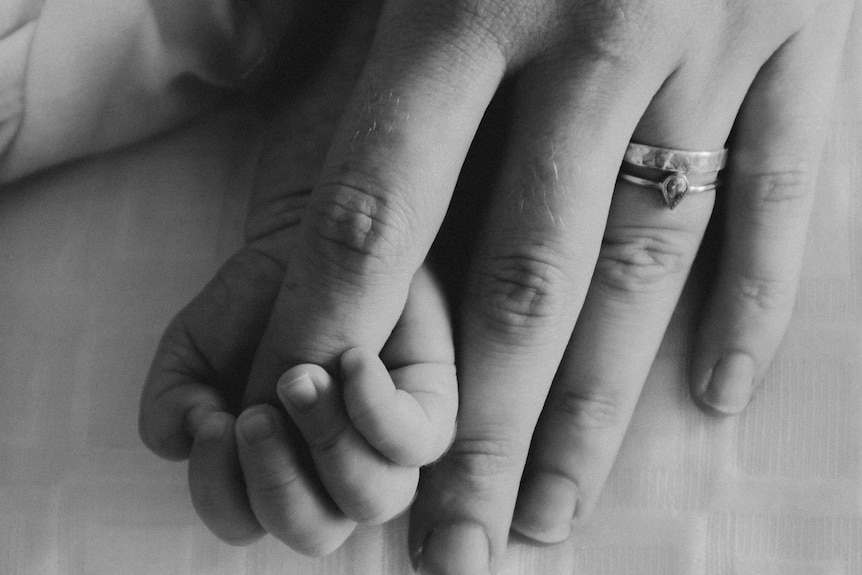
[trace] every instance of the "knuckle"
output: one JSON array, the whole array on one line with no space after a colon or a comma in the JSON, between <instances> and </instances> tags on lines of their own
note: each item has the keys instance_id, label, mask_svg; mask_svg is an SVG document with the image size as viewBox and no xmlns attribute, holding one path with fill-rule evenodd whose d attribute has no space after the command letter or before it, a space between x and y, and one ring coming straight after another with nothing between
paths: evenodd
<instances>
[{"instance_id":1,"label":"knuckle","mask_svg":"<svg viewBox=\"0 0 862 575\"><path fill-rule=\"evenodd\" d=\"M484 438L468 439L460 438L454 442L443 459L447 467L456 477L470 481L493 481L501 477L515 473L521 475L521 466L516 455L518 451L513 443L499 438Z\"/></svg>"},{"instance_id":2,"label":"knuckle","mask_svg":"<svg viewBox=\"0 0 862 575\"><path fill-rule=\"evenodd\" d=\"M438 0L423 3L426 11L425 24L434 28L432 33L442 38L448 48L447 55L454 55L456 62L474 62L483 55L492 54L500 54L505 55L514 41L513 34L524 24L522 3L505 0Z\"/></svg>"},{"instance_id":3,"label":"knuckle","mask_svg":"<svg viewBox=\"0 0 862 575\"><path fill-rule=\"evenodd\" d=\"M692 255L687 253L682 247L691 242L677 234L657 234L652 230L648 232L643 232L607 234L603 240L593 279L595 283L612 292L624 295L651 293L666 290L670 282L681 282L690 268Z\"/></svg>"},{"instance_id":4,"label":"knuckle","mask_svg":"<svg viewBox=\"0 0 862 575\"><path fill-rule=\"evenodd\" d=\"M737 292L743 300L750 303L756 310L763 311L783 310L792 308L795 302L795 290L792 284L784 280L747 275L739 275L736 284Z\"/></svg>"},{"instance_id":5,"label":"knuckle","mask_svg":"<svg viewBox=\"0 0 862 575\"><path fill-rule=\"evenodd\" d=\"M410 228L405 207L399 204L393 195L384 193L374 186L360 186L341 184L327 184L320 187L320 198L313 202L308 213L308 231L306 237L314 253L339 269L355 274L384 270L405 256L409 248L408 232Z\"/></svg>"},{"instance_id":6,"label":"knuckle","mask_svg":"<svg viewBox=\"0 0 862 575\"><path fill-rule=\"evenodd\" d=\"M802 215L806 214L813 190L813 169L809 160L802 158L787 160L787 168L779 170L755 172L749 175L746 179L745 185L749 213L755 217L766 213L771 215L777 212L785 216Z\"/></svg>"},{"instance_id":7,"label":"knuckle","mask_svg":"<svg viewBox=\"0 0 862 575\"><path fill-rule=\"evenodd\" d=\"M523 253L519 255L503 256L491 259L479 270L471 295L473 307L483 324L492 333L506 338L533 331L545 325L560 312L564 303L564 287L570 283L560 266L539 256Z\"/></svg>"},{"instance_id":8,"label":"knuckle","mask_svg":"<svg viewBox=\"0 0 862 575\"><path fill-rule=\"evenodd\" d=\"M563 418L567 425L577 430L604 430L614 428L625 423L626 419L626 412L623 399L619 394L607 386L594 385L583 388L570 387L557 392L553 402L549 403L553 411Z\"/></svg>"},{"instance_id":9,"label":"knuckle","mask_svg":"<svg viewBox=\"0 0 862 575\"><path fill-rule=\"evenodd\" d=\"M596 0L587 3L584 10L577 17L587 25L578 26L582 32L578 39L586 53L590 55L596 60L619 64L631 63L644 51L642 44L653 36L644 32L654 27L655 2L641 0Z\"/></svg>"}]
</instances>

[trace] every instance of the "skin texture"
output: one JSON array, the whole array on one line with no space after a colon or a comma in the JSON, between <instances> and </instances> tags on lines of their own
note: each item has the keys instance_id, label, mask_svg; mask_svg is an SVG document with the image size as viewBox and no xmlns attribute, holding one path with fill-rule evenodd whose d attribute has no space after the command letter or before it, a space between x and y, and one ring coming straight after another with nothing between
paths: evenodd
<instances>
[{"instance_id":1,"label":"skin texture","mask_svg":"<svg viewBox=\"0 0 862 575\"><path fill-rule=\"evenodd\" d=\"M186 330L186 340L175 340L170 327L143 396L141 434L157 452L174 457L194 456L209 401L226 421L240 409L236 456L225 438L219 462L239 461L249 493L280 457L308 484L303 505L316 514L273 529L286 542L310 553L329 551L346 537L352 520L378 521L391 512L360 513L334 495L308 430L296 430L297 417L258 404L280 405L277 384L288 370L312 364L338 376L345 352L361 346L371 358L411 331L398 329L414 296L434 293L413 283L437 235L466 158L494 97L506 100L501 159L479 192L462 184L455 196L474 193L488 200L480 215L462 225L474 228L481 222L463 285L455 290L459 399L457 434L445 457L424 472L411 514L410 547L418 568L427 573L486 573L495 569L511 528L539 542L560 541L589 514L607 477L649 369L714 211L716 193L691 194L671 213L653 193L615 179L627 141L691 150L731 149L715 225L725 229L691 360L691 391L698 404L716 414L737 414L748 402L775 352L790 317L827 118L853 2L809 0L770 2L642 1L392 0L384 5L367 56L354 49L346 60L364 65L358 77L323 67L320 75L340 88L303 92L311 103L338 93L341 100L323 108L340 122L320 131L307 114L301 127L323 137L309 177L315 186L302 200L285 185L284 170L298 159L287 153L300 114L279 124L261 167L259 189L269 190L255 206L274 206L265 234L251 233L247 278L267 270L264 284L225 299L250 337L207 347L195 341L209 331ZM158 415L152 398L171 372L198 374L204 362L193 353L164 364L182 346L205 354L222 384L203 383L184 396L161 393ZM253 504L215 512L207 522L220 536L240 542L262 507ZM276 433L267 450L243 450L244 431L264 409ZM219 317L214 303L203 298L192 313L203 326ZM235 478L221 482L239 501L244 490Z\"/></svg>"},{"instance_id":2,"label":"skin texture","mask_svg":"<svg viewBox=\"0 0 862 575\"><path fill-rule=\"evenodd\" d=\"M271 405L257 405L243 411L244 384L285 273L291 264L301 213L307 203L310 185L360 62L355 52L368 37L374 13L344 31L343 46L301 93L286 96L281 109L271 120L273 128L266 138L247 223L247 245L227 261L200 294L174 318L161 341L142 395L140 429L142 438L153 451L169 459L189 459L189 482L193 502L199 515L216 535L233 544L246 544L269 532L303 553L318 555L333 551L352 531L357 522L381 523L404 511L415 495L419 467L440 457L453 437L457 400L452 329L441 287L431 271L423 269L413 276L409 298L383 349L369 350L360 346L344 351L331 374L316 365L298 365L283 374Z\"/></svg>"}]
</instances>

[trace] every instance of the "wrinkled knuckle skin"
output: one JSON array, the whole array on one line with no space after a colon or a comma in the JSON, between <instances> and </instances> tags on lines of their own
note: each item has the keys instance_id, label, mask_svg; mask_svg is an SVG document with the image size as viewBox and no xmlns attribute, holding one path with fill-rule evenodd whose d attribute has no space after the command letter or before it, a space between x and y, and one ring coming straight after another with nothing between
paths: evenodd
<instances>
[{"instance_id":1,"label":"wrinkled knuckle skin","mask_svg":"<svg viewBox=\"0 0 862 575\"><path fill-rule=\"evenodd\" d=\"M424 24L427 33L441 39L447 56L457 65L482 59L489 55L502 55L507 61L512 56L511 52L516 46L519 40L516 36L522 30L529 30L536 18L529 13L540 3L505 0L427 0L419 4L422 11L418 21Z\"/></svg>"},{"instance_id":2,"label":"wrinkled knuckle skin","mask_svg":"<svg viewBox=\"0 0 862 575\"><path fill-rule=\"evenodd\" d=\"M510 442L498 439L458 439L451 447L445 456L435 466L444 466L453 477L473 483L479 488L488 481L493 482L512 473L520 475L522 470L517 457L518 452Z\"/></svg>"},{"instance_id":3,"label":"wrinkled knuckle skin","mask_svg":"<svg viewBox=\"0 0 862 575\"><path fill-rule=\"evenodd\" d=\"M795 303L795 291L794 286L784 280L772 279L750 276L739 276L736 281L737 292L742 300L749 303L756 309L763 312L779 311L792 309Z\"/></svg>"},{"instance_id":4,"label":"wrinkled knuckle skin","mask_svg":"<svg viewBox=\"0 0 862 575\"><path fill-rule=\"evenodd\" d=\"M614 393L597 389L590 389L586 390L569 388L559 391L548 404L553 411L564 419L566 424L577 430L603 430L617 427L625 422L625 412L621 399Z\"/></svg>"},{"instance_id":5,"label":"wrinkled knuckle skin","mask_svg":"<svg viewBox=\"0 0 862 575\"><path fill-rule=\"evenodd\" d=\"M747 177L743 191L747 198L748 210L751 216L756 217L766 213L771 216L776 213L787 216L803 216L807 214L814 187L813 172L807 161L799 159L791 162L791 167L783 170L754 173Z\"/></svg>"},{"instance_id":6,"label":"wrinkled knuckle skin","mask_svg":"<svg viewBox=\"0 0 862 575\"><path fill-rule=\"evenodd\" d=\"M656 16L663 2L652 2L644 0L593 0L587 2L577 14L577 41L581 46L582 50L596 61L602 61L620 65L625 64L632 64L647 52L645 43L654 40L655 32Z\"/></svg>"},{"instance_id":7,"label":"wrinkled knuckle skin","mask_svg":"<svg viewBox=\"0 0 862 575\"><path fill-rule=\"evenodd\" d=\"M626 296L659 292L666 290L670 287L670 282L679 281L687 274L690 267L690 257L681 247L682 238L659 238L642 236L619 239L604 238L592 281L613 292Z\"/></svg>"},{"instance_id":8,"label":"wrinkled knuckle skin","mask_svg":"<svg viewBox=\"0 0 862 575\"><path fill-rule=\"evenodd\" d=\"M472 38L472 44L468 43L468 48L472 48L473 54L487 52L502 54L507 61L513 59L520 47L536 36L536 26L541 20L539 15L541 2L523 2L507 0L487 0L483 2L472 0L459 0L455 4L463 24L457 29L465 29L470 33L459 36Z\"/></svg>"},{"instance_id":9,"label":"wrinkled knuckle skin","mask_svg":"<svg viewBox=\"0 0 862 575\"><path fill-rule=\"evenodd\" d=\"M471 303L480 320L491 333L500 337L502 341L521 341L523 333L531 333L545 325L562 311L564 300L563 296L569 280L560 268L547 260L527 255L497 257L488 261L479 272L470 294Z\"/></svg>"},{"instance_id":10,"label":"wrinkled knuckle skin","mask_svg":"<svg viewBox=\"0 0 862 575\"><path fill-rule=\"evenodd\" d=\"M329 184L321 187L321 198L313 203L308 214L308 232L306 236L314 254L339 269L354 274L362 275L369 272L385 272L387 267L401 260L408 252L408 235L409 225L402 206L395 205L392 196L367 191L363 188L339 184Z\"/></svg>"}]
</instances>

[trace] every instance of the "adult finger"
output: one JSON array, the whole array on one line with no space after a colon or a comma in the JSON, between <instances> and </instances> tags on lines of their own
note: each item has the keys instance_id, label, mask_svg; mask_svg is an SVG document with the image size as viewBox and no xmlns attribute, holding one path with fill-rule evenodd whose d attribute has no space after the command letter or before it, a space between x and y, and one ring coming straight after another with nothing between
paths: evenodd
<instances>
[{"instance_id":1,"label":"adult finger","mask_svg":"<svg viewBox=\"0 0 862 575\"><path fill-rule=\"evenodd\" d=\"M553 63L536 64L517 79L510 150L478 250L464 305L459 370L460 394L459 422L455 441L446 455L423 475L419 496L411 511L410 548L424 573L484 573L491 569L505 547L516 495L532 432L581 307L598 251L620 157L635 125L667 72L626 62L612 66L600 56L580 57L575 50ZM670 65L657 56L658 67Z\"/></svg>"},{"instance_id":2,"label":"adult finger","mask_svg":"<svg viewBox=\"0 0 862 575\"><path fill-rule=\"evenodd\" d=\"M690 377L692 395L703 408L715 414L737 414L746 407L777 350L791 316L802 261L808 221L814 200L814 190L828 122L828 118L853 2L822 3L813 21L784 44L762 68L741 110L732 142L728 188L727 219L718 274L699 331Z\"/></svg>"},{"instance_id":3,"label":"adult finger","mask_svg":"<svg viewBox=\"0 0 862 575\"><path fill-rule=\"evenodd\" d=\"M201 519L214 534L225 542L236 545L247 545L266 534L252 512L241 476L241 472L234 432L234 418L227 413L211 413L197 428L189 460L188 478L193 506Z\"/></svg>"},{"instance_id":4,"label":"adult finger","mask_svg":"<svg viewBox=\"0 0 862 575\"><path fill-rule=\"evenodd\" d=\"M291 419L297 426L308 444L317 474L329 495L347 517L361 523L379 524L392 518L408 506L413 497L418 479L418 469L399 466L384 457L370 446L353 425L347 414L338 384L325 370L316 365L302 364L285 372L278 384L278 393Z\"/></svg>"},{"instance_id":5,"label":"adult finger","mask_svg":"<svg viewBox=\"0 0 862 575\"><path fill-rule=\"evenodd\" d=\"M599 256L583 308L535 432L529 459L521 485L513 525L515 530L537 541L554 542L567 538L573 523L586 517L594 505L614 461L651 366L696 255L712 212L715 192L688 193L673 211L667 208L660 192L619 180L616 187ZM760 54L748 47L748 57L731 66L718 66L705 55L689 56L666 80L641 119L633 137L634 141L681 150L722 150L739 107L758 66L758 55L764 60L773 47L764 46ZM715 180L718 170L688 176L693 185Z\"/></svg>"},{"instance_id":6,"label":"adult finger","mask_svg":"<svg viewBox=\"0 0 862 575\"><path fill-rule=\"evenodd\" d=\"M251 508L262 527L295 550L308 555L316 556L328 554L340 546L357 525L344 516L332 501L313 473L312 465L295 435L287 433L284 417L270 405L258 405L245 410L236 423L238 451Z\"/></svg>"},{"instance_id":7,"label":"adult finger","mask_svg":"<svg viewBox=\"0 0 862 575\"><path fill-rule=\"evenodd\" d=\"M392 2L385 9L369 59L337 131L324 168L302 222L302 233L250 377L248 402L273 401L276 380L289 366L311 362L335 371L337 357L348 348L359 346L380 350L403 310L411 278L424 258L442 220L461 165L477 127L503 73L505 60L486 34L443 34L452 22L424 2ZM467 14L453 15L466 21Z\"/></svg>"}]
</instances>

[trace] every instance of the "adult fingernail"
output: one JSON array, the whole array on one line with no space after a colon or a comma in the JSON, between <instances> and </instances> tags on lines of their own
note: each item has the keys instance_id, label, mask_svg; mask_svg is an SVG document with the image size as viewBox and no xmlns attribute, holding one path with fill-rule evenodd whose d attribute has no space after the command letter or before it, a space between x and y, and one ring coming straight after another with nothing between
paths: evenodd
<instances>
[{"instance_id":1,"label":"adult fingernail","mask_svg":"<svg viewBox=\"0 0 862 575\"><path fill-rule=\"evenodd\" d=\"M220 442L226 434L228 427L228 422L226 417L221 414L212 414L203 421L199 426L194 439L196 443L213 444Z\"/></svg>"},{"instance_id":2,"label":"adult fingernail","mask_svg":"<svg viewBox=\"0 0 862 575\"><path fill-rule=\"evenodd\" d=\"M713 369L705 392L700 396L700 400L707 406L719 414L728 415L734 415L743 411L750 402L753 392L756 367L754 362L750 356L740 353L732 353L719 359Z\"/></svg>"},{"instance_id":3,"label":"adult fingernail","mask_svg":"<svg viewBox=\"0 0 862 575\"><path fill-rule=\"evenodd\" d=\"M485 531L474 523L459 523L434 529L428 533L420 552L417 564L417 572L422 575L490 575L490 544Z\"/></svg>"},{"instance_id":4,"label":"adult fingernail","mask_svg":"<svg viewBox=\"0 0 862 575\"><path fill-rule=\"evenodd\" d=\"M240 434L247 445L257 445L269 439L275 433L275 423L270 413L265 408L251 412L247 412L240 416L239 425Z\"/></svg>"},{"instance_id":5,"label":"adult fingernail","mask_svg":"<svg viewBox=\"0 0 862 575\"><path fill-rule=\"evenodd\" d=\"M319 394L317 389L308 373L303 373L288 380L283 380L279 382L277 387L278 393L283 402L289 403L298 410L307 410L314 406L319 398Z\"/></svg>"},{"instance_id":6,"label":"adult fingernail","mask_svg":"<svg viewBox=\"0 0 862 575\"><path fill-rule=\"evenodd\" d=\"M512 525L512 529L524 536L542 543L558 543L568 538L572 530L572 525L577 513L579 498L577 486L569 479L556 474L546 473L538 473L528 478L519 496L518 503Z\"/></svg>"}]
</instances>

